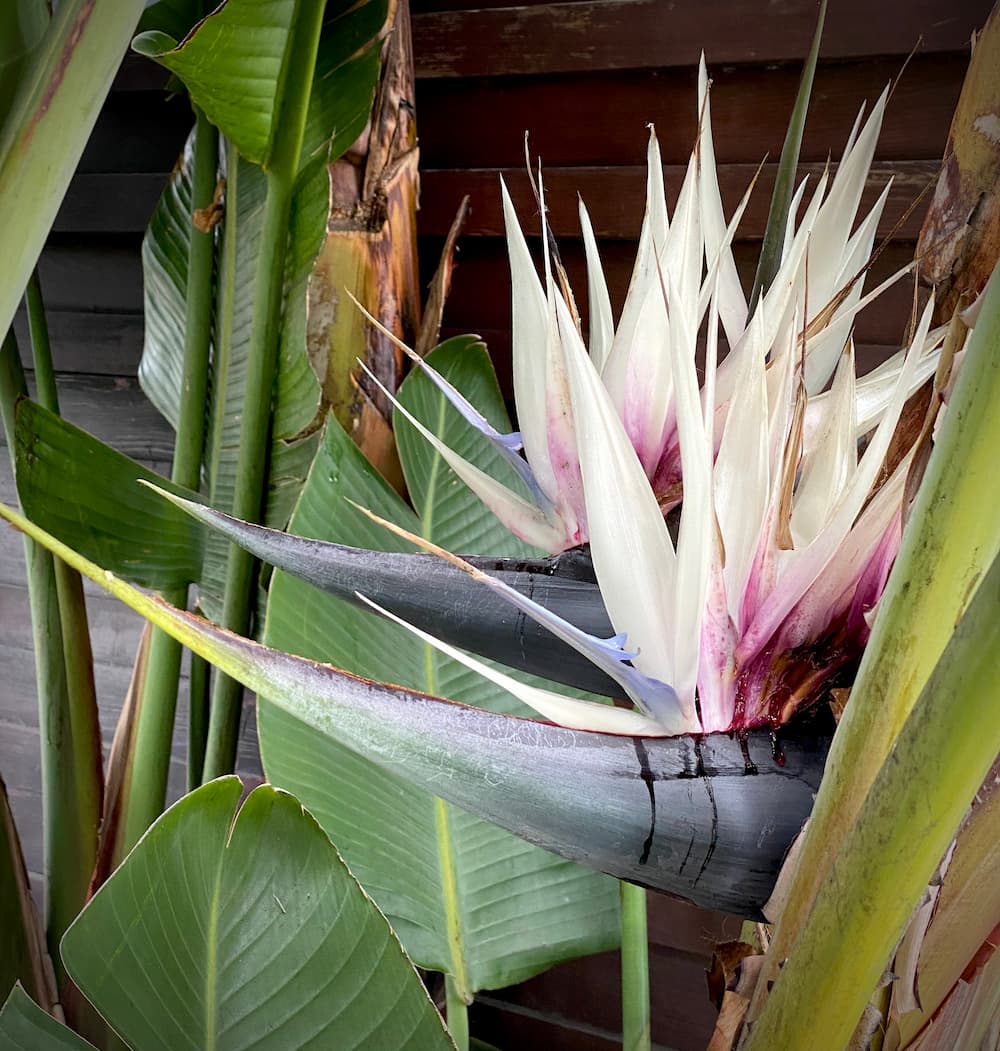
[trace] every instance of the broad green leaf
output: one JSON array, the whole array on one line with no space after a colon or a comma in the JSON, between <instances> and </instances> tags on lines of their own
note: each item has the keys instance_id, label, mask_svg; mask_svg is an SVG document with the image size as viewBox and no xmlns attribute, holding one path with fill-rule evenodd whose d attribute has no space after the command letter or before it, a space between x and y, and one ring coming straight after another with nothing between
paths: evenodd
<instances>
[{"instance_id":1,"label":"broad green leaf","mask_svg":"<svg viewBox=\"0 0 1000 1051\"><path fill-rule=\"evenodd\" d=\"M275 102L286 53L299 5L298 0L228 0L197 26L194 32L180 43L159 28L138 35L132 45L139 53L156 60L180 78L196 103L222 132L236 143L242 154L259 164L268 161L276 123Z\"/></svg>"},{"instance_id":2,"label":"broad green leaf","mask_svg":"<svg viewBox=\"0 0 1000 1051\"><path fill-rule=\"evenodd\" d=\"M0 294L0 333L8 329L128 43L128 39L144 7L144 0L64 0L24 69L16 99L0 134L0 255L4 262L4 277Z\"/></svg>"},{"instance_id":3,"label":"broad green leaf","mask_svg":"<svg viewBox=\"0 0 1000 1051\"><path fill-rule=\"evenodd\" d=\"M320 406L320 388L305 355L306 284L325 231L329 197L326 161L342 154L358 136L367 121L379 72L379 48L372 46L387 17L385 0L370 0L362 5L336 4L328 9L320 42L299 173L294 194L286 259L285 298L280 339L280 359L274 408L265 522L284 528L316 450L318 433L314 425ZM212 381L212 436L208 459L208 489L216 507L231 507L244 403L256 272L266 190L265 173L231 146L226 170L225 241L233 250L221 250L219 281L220 305L230 301L232 311L217 332ZM186 150L161 198L144 241L143 254L147 314L145 347L139 373L145 392L174 426L181 397L186 272L190 229L190 149ZM198 54L217 18L236 19L234 33L253 36L253 19L267 7L272 15L293 5L233 1L207 19L176 54ZM209 536L206 541L199 601L209 615L220 616L228 546L222 538ZM213 117L209 99L194 93Z\"/></svg>"},{"instance_id":4,"label":"broad green leaf","mask_svg":"<svg viewBox=\"0 0 1000 1051\"><path fill-rule=\"evenodd\" d=\"M47 1013L18 984L12 991L0 1011L0 1047L5 1051L95 1051L92 1045Z\"/></svg>"},{"instance_id":5,"label":"broad green leaf","mask_svg":"<svg viewBox=\"0 0 1000 1051\"><path fill-rule=\"evenodd\" d=\"M229 0L201 22L181 43L158 28L139 35L133 45L137 51L160 62L182 80L194 101L247 159L267 167L280 114L276 110L276 99L287 62L295 60L289 53L299 12L299 0ZM346 132L345 109L353 109L367 121L374 84L367 75L377 71L377 58L368 54L389 13L384 0L368 0L360 5L340 0L327 8L308 122L304 157L310 156L335 133Z\"/></svg>"},{"instance_id":6,"label":"broad green leaf","mask_svg":"<svg viewBox=\"0 0 1000 1051\"><path fill-rule=\"evenodd\" d=\"M186 283L192 224L192 180L194 132L192 132L159 200L146 231L142 247L144 323L144 344L138 370L140 383L147 396L175 430L179 421L183 371Z\"/></svg>"},{"instance_id":7,"label":"broad green leaf","mask_svg":"<svg viewBox=\"0 0 1000 1051\"><path fill-rule=\"evenodd\" d=\"M193 28L196 23L212 6L200 0L158 0L147 7L139 21L137 28L138 33L159 31L177 40L183 39Z\"/></svg>"},{"instance_id":8,"label":"broad green leaf","mask_svg":"<svg viewBox=\"0 0 1000 1051\"><path fill-rule=\"evenodd\" d=\"M0 127L6 118L16 93L21 74L34 49L42 38L50 17L45 0L9 0L0 7Z\"/></svg>"},{"instance_id":9,"label":"broad green leaf","mask_svg":"<svg viewBox=\"0 0 1000 1051\"><path fill-rule=\"evenodd\" d=\"M291 795L266 785L255 789L240 806L241 783L231 776L206 785L167 810L94 897L63 939L62 954L76 983L135 1051L201 1051L250 1049L285 1051L317 1047L379 1051L443 1051L452 1045L427 994L384 917L358 885L315 820Z\"/></svg>"},{"instance_id":10,"label":"broad green leaf","mask_svg":"<svg viewBox=\"0 0 1000 1051\"><path fill-rule=\"evenodd\" d=\"M52 1005L57 999L46 970L44 939L32 898L29 880L5 785L0 779L0 997L5 998L18 982L24 983L37 1001ZM0 1035L4 1031L0 1023Z\"/></svg>"},{"instance_id":11,"label":"broad green leaf","mask_svg":"<svg viewBox=\"0 0 1000 1051\"><path fill-rule=\"evenodd\" d=\"M396 775L528 840L620 877L684 897L702 906L760 918L785 855L810 811L830 742L830 732L821 724L785 728L776 742L763 730L740 742L724 734L659 739L580 731L491 712L358 677L344 671L262 646L152 598L80 556L16 511L0 503L0 516L226 673L296 718L303 763L317 736L327 737L376 762L388 775L367 784L372 807L382 784L396 792ZM413 820L410 801L416 794L399 789L395 825ZM337 776L337 767L312 773L322 784ZM421 855L404 859L408 870L421 871ZM599 893L590 899L591 911L602 904ZM572 879L569 888L567 907L573 904Z\"/></svg>"},{"instance_id":12,"label":"broad green leaf","mask_svg":"<svg viewBox=\"0 0 1000 1051\"><path fill-rule=\"evenodd\" d=\"M191 520L136 481L143 478L187 498L198 498L29 400L19 401L16 416L16 458L18 493L25 511L35 520L98 563L145 587L166 588L198 579L201 564L202 530L192 526Z\"/></svg>"},{"instance_id":13,"label":"broad green leaf","mask_svg":"<svg viewBox=\"0 0 1000 1051\"><path fill-rule=\"evenodd\" d=\"M531 847L386 775L333 740L315 736L304 723L269 701L260 701L260 744L268 777L302 797L341 848L358 877L385 910L414 958L422 965L454 974L463 993L510 984L563 959L612 946L616 942L617 898L614 884ZM407 546L349 506L346 497L449 548L500 556L527 553L410 428L398 428L400 452L419 519L372 470L335 421L331 423L289 528L305 535L381 550L405 550ZM355 673L506 712L527 713L512 698L383 619L353 608L281 572L273 577L264 637L270 645L330 662ZM454 340L432 354L431 362L498 426L509 427L484 348L468 338ZM416 374L405 383L400 398L459 451L489 470L500 463L486 442L464 424L425 377Z\"/></svg>"}]
</instances>

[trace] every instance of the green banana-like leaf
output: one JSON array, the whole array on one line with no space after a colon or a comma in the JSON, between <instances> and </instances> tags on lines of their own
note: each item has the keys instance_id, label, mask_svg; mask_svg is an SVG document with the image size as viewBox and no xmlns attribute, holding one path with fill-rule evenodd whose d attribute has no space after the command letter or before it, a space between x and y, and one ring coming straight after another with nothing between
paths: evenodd
<instances>
[{"instance_id":1,"label":"green banana-like leaf","mask_svg":"<svg viewBox=\"0 0 1000 1051\"><path fill-rule=\"evenodd\" d=\"M242 786L236 777L211 782L183 799L161 817L89 903L62 941L62 955L75 982L134 1050L207 1051L218 1048L287 1051L316 1047L378 1051L442 1051L453 1046L426 992L385 919L357 883L318 824L293 796L266 785L255 789L240 806Z\"/></svg>"},{"instance_id":2,"label":"green banana-like leaf","mask_svg":"<svg viewBox=\"0 0 1000 1051\"><path fill-rule=\"evenodd\" d=\"M0 7L0 126L6 118L16 93L21 74L33 51L42 38L50 18L45 0L10 0Z\"/></svg>"},{"instance_id":3,"label":"green banana-like leaf","mask_svg":"<svg viewBox=\"0 0 1000 1051\"><path fill-rule=\"evenodd\" d=\"M571 730L542 722L499 714L361 678L335 668L261 646L149 596L94 565L11 508L0 504L1 516L181 642L301 723L298 743L304 757L315 736L328 737L380 766L391 777L368 785L372 804L381 784L387 784L397 803L396 825L414 820L396 777L443 798L532 842L623 878L684 897L700 905L759 918L788 849L810 811L830 743L830 728L810 725L785 728L777 741L760 731L739 742L722 733L703 737L649 738ZM426 853L405 860L408 873L426 869ZM323 768L313 776L335 778L338 770Z\"/></svg>"},{"instance_id":4,"label":"green banana-like leaf","mask_svg":"<svg viewBox=\"0 0 1000 1051\"><path fill-rule=\"evenodd\" d=\"M180 42L161 30L150 30L137 36L133 43L134 50L161 63L182 80L194 101L247 158L262 164L268 161L277 119L275 101L285 53L298 11L298 0L229 0L196 27L193 33Z\"/></svg>"},{"instance_id":5,"label":"green banana-like leaf","mask_svg":"<svg viewBox=\"0 0 1000 1051\"><path fill-rule=\"evenodd\" d=\"M342 154L361 132L367 120L379 72L379 49L372 45L387 15L385 0L371 0L355 9L343 3L329 9L321 38L303 149L303 160L294 193L286 261L285 298L280 337L280 357L273 416L265 522L284 528L317 448L318 432L314 424L320 409L320 387L305 354L306 283L325 231L329 197L326 161ZM266 190L265 172L231 148L226 171L225 245L220 258L219 293L223 316L217 333L212 382L212 434L208 456L208 487L215 506L230 507L240 444L240 424L244 406L256 270ZM158 206L144 242L144 272L147 291L157 302L147 304L146 337L140 375L145 392L174 425L181 399L185 288L190 219L190 156L187 150ZM222 537L207 537L199 593L200 604L210 615L220 616L228 546Z\"/></svg>"},{"instance_id":6,"label":"green banana-like leaf","mask_svg":"<svg viewBox=\"0 0 1000 1051\"><path fill-rule=\"evenodd\" d=\"M280 115L275 106L285 53L299 15L299 0L228 0L195 27L194 31L180 42L159 29L137 35L132 47L170 69L185 84L193 100L247 160L267 167ZM359 61L373 69L372 57L364 58L384 26L388 10L385 0L369 0L360 4L337 0L326 11L303 155L310 156L336 131L343 134L343 108L352 106L367 119L372 95L363 78L350 73L345 81L343 71Z\"/></svg>"},{"instance_id":7,"label":"green banana-like leaf","mask_svg":"<svg viewBox=\"0 0 1000 1051\"><path fill-rule=\"evenodd\" d=\"M142 247L144 323L144 347L138 370L140 383L144 392L176 431L180 415L180 401L182 396L186 285L192 225L193 191L192 186L194 133L192 130L179 161L170 176L147 228Z\"/></svg>"},{"instance_id":8,"label":"green banana-like leaf","mask_svg":"<svg viewBox=\"0 0 1000 1051\"><path fill-rule=\"evenodd\" d=\"M16 985L0 1010L0 1046L5 1051L96 1051L92 1045L46 1012L29 996L21 986Z\"/></svg>"},{"instance_id":9,"label":"green banana-like leaf","mask_svg":"<svg viewBox=\"0 0 1000 1051\"><path fill-rule=\"evenodd\" d=\"M184 495L168 482L33 406L24 410L22 475L19 495L33 518L102 565L144 586L164 588L199 581L201 605L211 614L219 615L227 552L224 538L205 535L171 512L134 482L140 477ZM316 74L324 85L306 133L314 155L300 173L293 206L287 265L286 291L265 521L282 528L286 524L317 447L318 432L310 428L320 407L320 388L305 356L305 285L324 232L328 195L323 142L333 157L344 151L364 127L378 75L378 50L359 38L359 32L385 19L385 3L370 0L365 18L327 17ZM177 423L181 396L186 274L191 211L190 152L187 148L155 211L143 248L146 299L146 341L139 374L145 391L173 426ZM213 415L218 424L209 468L212 495L221 507L230 501L239 445L239 423L243 405L254 274L266 190L262 170L236 156L230 169L226 220L234 225L235 256L231 275L235 310L225 355L217 352L213 377ZM74 501L66 500L65 479L72 479ZM75 502L87 515L66 514Z\"/></svg>"},{"instance_id":10,"label":"green banana-like leaf","mask_svg":"<svg viewBox=\"0 0 1000 1051\"><path fill-rule=\"evenodd\" d=\"M562 959L606 948L616 943L617 894L613 883L524 844L386 775L336 741L312 734L280 705L263 699L258 710L261 749L268 777L301 797L335 840L363 884L386 911L412 955L421 965L451 973L463 995L516 982ZM398 432L409 489L421 516L416 516L366 462L333 419L293 518L292 528L310 535L396 552L407 546L349 506L345 497L446 546L514 555L526 552L418 436L414 443ZM269 645L332 663L354 673L504 712L525 713L509 696L383 619L351 607L281 572L272 579L264 637ZM499 427L509 426L485 348L472 337L459 337L432 353L431 362ZM405 405L486 470L499 469L497 458L421 374L414 374L399 391Z\"/></svg>"},{"instance_id":11,"label":"green banana-like leaf","mask_svg":"<svg viewBox=\"0 0 1000 1051\"><path fill-rule=\"evenodd\" d=\"M128 39L144 7L144 0L64 0L21 74L18 91L8 117L0 133L0 256L4 261L4 276L0 293L0 334L8 329L128 43Z\"/></svg>"},{"instance_id":12,"label":"green banana-like leaf","mask_svg":"<svg viewBox=\"0 0 1000 1051\"><path fill-rule=\"evenodd\" d=\"M141 585L161 589L196 580L200 576L203 530L192 528L190 520L136 481L140 478L154 483L179 496L197 497L31 401L22 398L16 411L16 473L19 498L28 515L92 560Z\"/></svg>"}]
</instances>

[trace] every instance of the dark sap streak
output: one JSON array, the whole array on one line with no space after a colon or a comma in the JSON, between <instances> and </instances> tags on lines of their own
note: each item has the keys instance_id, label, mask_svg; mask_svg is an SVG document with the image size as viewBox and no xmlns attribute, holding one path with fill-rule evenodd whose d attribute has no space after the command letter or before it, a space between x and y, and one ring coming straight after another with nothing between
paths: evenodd
<instances>
[{"instance_id":1,"label":"dark sap streak","mask_svg":"<svg viewBox=\"0 0 1000 1051\"><path fill-rule=\"evenodd\" d=\"M650 823L649 828L638 863L642 865L647 863L651 850L655 828L656 814L656 805L654 787L654 776L650 768L648 754L642 740L638 738L633 738L633 743L640 767L640 775L646 786L650 802Z\"/></svg>"},{"instance_id":2,"label":"dark sap streak","mask_svg":"<svg viewBox=\"0 0 1000 1051\"><path fill-rule=\"evenodd\" d=\"M686 852L677 874L682 875L691 855L697 836L697 825L692 823L691 832L691 838ZM691 790L689 785L687 792L693 808L693 800L691 800Z\"/></svg>"},{"instance_id":3,"label":"dark sap streak","mask_svg":"<svg viewBox=\"0 0 1000 1051\"><path fill-rule=\"evenodd\" d=\"M701 780L705 786L712 808L712 819L711 842L694 883L696 885L706 870L716 849L718 838L718 809L713 787L710 777L705 777Z\"/></svg>"}]
</instances>

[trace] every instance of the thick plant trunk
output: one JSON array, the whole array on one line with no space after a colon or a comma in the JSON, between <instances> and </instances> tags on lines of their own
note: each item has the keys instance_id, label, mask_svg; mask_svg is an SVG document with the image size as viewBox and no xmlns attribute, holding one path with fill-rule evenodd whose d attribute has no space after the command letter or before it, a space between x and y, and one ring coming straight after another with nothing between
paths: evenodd
<instances>
[{"instance_id":1,"label":"thick plant trunk","mask_svg":"<svg viewBox=\"0 0 1000 1051\"><path fill-rule=\"evenodd\" d=\"M416 232L419 184L414 105L414 81L408 0L398 0L392 29L383 46L383 69L369 124L352 149L330 166L330 209L326 236L311 276L308 297L307 343L310 359L322 383L324 399L372 463L397 487L403 485L384 398L356 365L361 347L367 367L390 389L396 389L403 375L402 352L364 318L351 295L395 334L412 345L421 324Z\"/></svg>"}]
</instances>

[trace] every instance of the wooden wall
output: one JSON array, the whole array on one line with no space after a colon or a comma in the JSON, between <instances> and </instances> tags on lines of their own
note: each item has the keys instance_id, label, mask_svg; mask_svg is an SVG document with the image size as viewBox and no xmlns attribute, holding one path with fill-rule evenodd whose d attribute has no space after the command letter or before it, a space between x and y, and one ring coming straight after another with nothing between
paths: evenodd
<instances>
[{"instance_id":1,"label":"wooden wall","mask_svg":"<svg viewBox=\"0 0 1000 1051\"><path fill-rule=\"evenodd\" d=\"M695 134L695 62L703 47L713 80L713 120L723 196L731 207L765 156L764 176L740 232L736 255L749 277L766 215L768 187L815 17L814 0L575 0L508 5L496 0L412 0L422 167L421 252L424 276L429 278L454 211L464 193L473 199L445 318L446 333L477 331L488 340L503 379L509 377L509 281L502 242L497 176L507 178L526 229L537 221L523 167L525 131L544 164L551 219L579 297L585 299L575 194L585 197L599 235L615 308L622 305L641 217L647 123L657 124L669 188L677 186ZM170 431L142 396L135 379L142 332L140 236L190 123L185 101L165 98L158 71L131 58L123 66L59 215L41 263L66 416L161 470L170 459ZM970 34L987 16L990 0L832 0L803 151L803 163L814 171L839 153L861 103L875 98L917 48L892 98L868 192L872 199L892 173L896 180L881 232L888 233L935 174L966 63ZM565 966L514 989L483 995L474 1009L474 1032L504 1049L618 1048L617 963L610 954ZM32 871L40 870L37 737L27 608L17 536L5 529L0 536L0 765L11 791ZM737 922L656 897L651 904L654 1037L660 1047L703 1048L713 1020L702 976L713 939L738 936ZM90 593L105 728L110 728L127 681L139 625L119 604ZM856 334L869 364L898 344L913 292L902 283L859 322ZM880 275L912 257L920 208L903 225L875 268ZM12 485L5 452L0 460L0 496L11 499ZM244 738L243 763L254 768L252 725Z\"/></svg>"}]
</instances>

